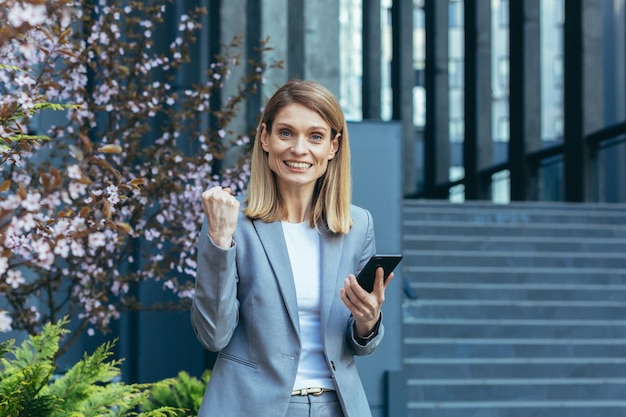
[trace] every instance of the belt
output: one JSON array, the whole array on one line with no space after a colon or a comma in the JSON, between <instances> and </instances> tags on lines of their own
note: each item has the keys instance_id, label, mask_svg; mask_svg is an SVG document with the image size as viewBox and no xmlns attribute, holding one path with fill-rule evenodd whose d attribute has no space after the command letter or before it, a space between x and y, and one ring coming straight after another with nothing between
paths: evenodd
<instances>
[{"instance_id":1,"label":"belt","mask_svg":"<svg viewBox=\"0 0 626 417\"><path fill-rule=\"evenodd\" d=\"M320 396L324 393L333 391L335 390L324 388L305 388L303 389L293 390L291 394L293 396L308 396L306 395Z\"/></svg>"}]
</instances>

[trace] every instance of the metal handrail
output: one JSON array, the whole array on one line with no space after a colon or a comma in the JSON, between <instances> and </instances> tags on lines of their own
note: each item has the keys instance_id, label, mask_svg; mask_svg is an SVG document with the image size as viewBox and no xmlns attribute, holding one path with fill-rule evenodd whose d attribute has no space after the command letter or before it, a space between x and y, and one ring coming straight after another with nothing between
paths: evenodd
<instances>
[{"instance_id":1,"label":"metal handrail","mask_svg":"<svg viewBox=\"0 0 626 417\"><path fill-rule=\"evenodd\" d=\"M619 143L626 142L626 120L618 123L588 134L584 139L590 150L596 150L600 148L607 142L612 142L611 146ZM564 152L564 147L563 143L559 143L534 151L528 153L526 157L529 166L534 167L539 166L544 160L562 155ZM489 178L495 173L509 168L509 161L500 163L481 169L477 174L483 178ZM460 185L464 184L464 178L453 181L448 181L437 186L438 194L444 190L448 190L454 186ZM410 196L406 198L424 198L426 194L422 191ZM616 140L620 135L624 135L624 137Z\"/></svg>"},{"instance_id":2,"label":"metal handrail","mask_svg":"<svg viewBox=\"0 0 626 417\"><path fill-rule=\"evenodd\" d=\"M626 120L624 121L597 131L590 134L586 136L586 142L592 149L596 149L600 147L602 143L615 138L616 137L623 134L626 134Z\"/></svg>"}]
</instances>

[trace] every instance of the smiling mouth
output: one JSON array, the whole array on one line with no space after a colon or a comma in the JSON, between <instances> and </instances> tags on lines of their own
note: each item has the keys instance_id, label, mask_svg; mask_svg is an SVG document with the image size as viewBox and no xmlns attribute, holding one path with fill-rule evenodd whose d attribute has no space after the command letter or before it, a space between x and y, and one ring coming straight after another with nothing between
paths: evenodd
<instances>
[{"instance_id":1,"label":"smiling mouth","mask_svg":"<svg viewBox=\"0 0 626 417\"><path fill-rule=\"evenodd\" d=\"M310 168L312 165L312 164L301 162L285 161L285 164L290 168L302 170Z\"/></svg>"}]
</instances>

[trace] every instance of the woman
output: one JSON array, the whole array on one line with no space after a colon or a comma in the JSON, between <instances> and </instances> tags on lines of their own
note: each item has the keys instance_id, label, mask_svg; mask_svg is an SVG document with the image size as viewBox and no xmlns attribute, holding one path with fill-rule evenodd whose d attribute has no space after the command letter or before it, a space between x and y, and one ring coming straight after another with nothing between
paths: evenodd
<instances>
[{"instance_id":1,"label":"woman","mask_svg":"<svg viewBox=\"0 0 626 417\"><path fill-rule=\"evenodd\" d=\"M288 417L316 415L325 416L365 417L371 415L353 356L369 354L378 346L383 336L381 308L388 279L384 283L382 267L378 269L374 289L370 294L360 287L355 277L375 251L374 229L370 212L351 204L350 152L347 127L343 113L335 97L323 86L311 81L291 81L282 86L268 101L259 124L252 153L251 175L243 210L227 188L213 187L202 194L202 203L206 217L200 238L195 296L191 314L195 332L203 347L219 353L199 413L200 417Z\"/></svg>"}]
</instances>

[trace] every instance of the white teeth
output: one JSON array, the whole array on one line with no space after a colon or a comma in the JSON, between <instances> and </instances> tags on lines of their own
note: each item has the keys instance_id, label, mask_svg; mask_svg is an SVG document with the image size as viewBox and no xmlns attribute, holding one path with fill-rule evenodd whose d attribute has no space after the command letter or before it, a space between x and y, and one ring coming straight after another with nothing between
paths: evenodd
<instances>
[{"instance_id":1,"label":"white teeth","mask_svg":"<svg viewBox=\"0 0 626 417\"><path fill-rule=\"evenodd\" d=\"M287 165L292 168L297 169L306 169L310 167L311 165L311 164L300 162L286 162Z\"/></svg>"}]
</instances>

